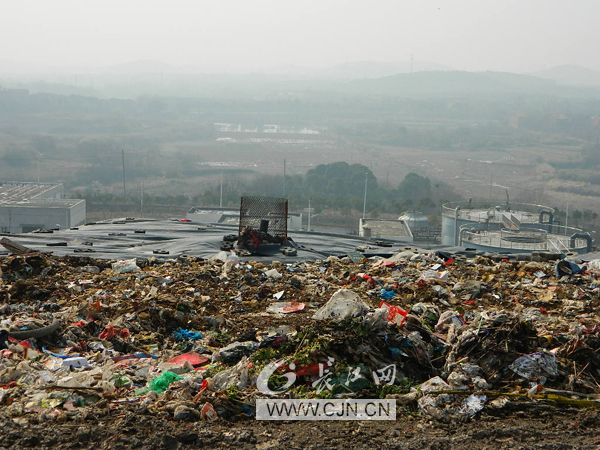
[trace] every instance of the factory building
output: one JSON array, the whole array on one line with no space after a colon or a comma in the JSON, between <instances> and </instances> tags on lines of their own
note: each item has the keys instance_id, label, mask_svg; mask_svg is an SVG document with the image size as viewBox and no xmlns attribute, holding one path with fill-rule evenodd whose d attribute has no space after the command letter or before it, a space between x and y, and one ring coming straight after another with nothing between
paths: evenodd
<instances>
[{"instance_id":1,"label":"factory building","mask_svg":"<svg viewBox=\"0 0 600 450\"><path fill-rule=\"evenodd\" d=\"M46 230L56 228L70 228L85 223L86 217L86 204L84 199L64 199L64 188L63 184L39 183L11 182L0 182L0 233L25 233L37 230Z\"/></svg>"}]
</instances>

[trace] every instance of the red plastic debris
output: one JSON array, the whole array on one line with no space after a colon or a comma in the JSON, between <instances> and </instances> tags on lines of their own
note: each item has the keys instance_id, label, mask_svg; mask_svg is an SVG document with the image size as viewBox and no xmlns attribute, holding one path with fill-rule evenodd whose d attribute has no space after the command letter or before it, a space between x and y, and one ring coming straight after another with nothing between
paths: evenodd
<instances>
[{"instance_id":1,"label":"red plastic debris","mask_svg":"<svg viewBox=\"0 0 600 450\"><path fill-rule=\"evenodd\" d=\"M114 326L110 324L106 326L104 330L100 333L99 338L103 340L109 340L116 336L119 332Z\"/></svg>"},{"instance_id":2,"label":"red plastic debris","mask_svg":"<svg viewBox=\"0 0 600 450\"><path fill-rule=\"evenodd\" d=\"M311 376L318 375L320 366L320 365L324 363L313 363L308 365L300 367L295 370L295 374L298 376Z\"/></svg>"},{"instance_id":3,"label":"red plastic debris","mask_svg":"<svg viewBox=\"0 0 600 450\"><path fill-rule=\"evenodd\" d=\"M208 363L211 359L195 352L189 352L177 356L167 361L167 363L179 364L183 364L188 361L193 367L199 366Z\"/></svg>"},{"instance_id":4,"label":"red plastic debris","mask_svg":"<svg viewBox=\"0 0 600 450\"><path fill-rule=\"evenodd\" d=\"M205 378L202 382L201 386L199 390L199 393L201 393L208 389L209 385L209 381L206 379Z\"/></svg>"},{"instance_id":5,"label":"red plastic debris","mask_svg":"<svg viewBox=\"0 0 600 450\"><path fill-rule=\"evenodd\" d=\"M379 304L379 308L386 307L388 308L388 315L387 319L389 322L396 323L399 327L403 325L405 321L409 311L406 311L397 306L390 305L383 301Z\"/></svg>"},{"instance_id":6,"label":"red plastic debris","mask_svg":"<svg viewBox=\"0 0 600 450\"><path fill-rule=\"evenodd\" d=\"M25 348L31 349L32 348L30 342L26 340L20 341L18 345L20 345Z\"/></svg>"}]
</instances>

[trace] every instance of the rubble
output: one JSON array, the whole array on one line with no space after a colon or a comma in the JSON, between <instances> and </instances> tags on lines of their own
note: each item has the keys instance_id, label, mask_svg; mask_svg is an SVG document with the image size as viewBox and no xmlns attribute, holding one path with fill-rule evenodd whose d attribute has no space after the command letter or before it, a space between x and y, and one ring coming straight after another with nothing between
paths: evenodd
<instances>
[{"instance_id":1,"label":"rubble","mask_svg":"<svg viewBox=\"0 0 600 450\"><path fill-rule=\"evenodd\" d=\"M376 257L355 263L348 258L265 264L220 253L211 259L193 258L111 261L30 253L0 257L0 410L17 422L73 421L94 411L125 410L181 421L252 420L257 398L267 395L257 387L294 398L317 396L371 398L397 398L399 407L422 412L440 421L475 420L482 410L497 410L524 399L536 402L600 408L600 264L572 267L573 263L557 265L552 261L511 261L486 256L444 255L404 251L388 259Z\"/></svg>"}]
</instances>

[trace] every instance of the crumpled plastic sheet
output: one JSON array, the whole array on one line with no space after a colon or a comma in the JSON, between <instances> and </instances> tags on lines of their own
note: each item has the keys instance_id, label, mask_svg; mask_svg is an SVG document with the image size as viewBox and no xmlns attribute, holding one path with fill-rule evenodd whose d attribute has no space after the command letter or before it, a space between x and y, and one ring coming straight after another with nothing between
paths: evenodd
<instances>
[{"instance_id":1,"label":"crumpled plastic sheet","mask_svg":"<svg viewBox=\"0 0 600 450\"><path fill-rule=\"evenodd\" d=\"M190 330L186 330L182 328L179 328L179 329L172 332L176 341L187 341L191 340L194 341L203 338L204 336L202 333L196 332Z\"/></svg>"},{"instance_id":2,"label":"crumpled plastic sheet","mask_svg":"<svg viewBox=\"0 0 600 450\"><path fill-rule=\"evenodd\" d=\"M537 353L521 356L509 366L509 369L526 379L538 378L543 385L548 378L553 378L558 376L558 369L555 355L546 351L537 352Z\"/></svg>"},{"instance_id":3,"label":"crumpled plastic sheet","mask_svg":"<svg viewBox=\"0 0 600 450\"><path fill-rule=\"evenodd\" d=\"M334 293L328 302L313 315L313 319L322 320L330 319L339 320L343 320L349 317L354 317L363 313L369 309L367 305L359 299L359 295L349 289L340 289Z\"/></svg>"}]
</instances>

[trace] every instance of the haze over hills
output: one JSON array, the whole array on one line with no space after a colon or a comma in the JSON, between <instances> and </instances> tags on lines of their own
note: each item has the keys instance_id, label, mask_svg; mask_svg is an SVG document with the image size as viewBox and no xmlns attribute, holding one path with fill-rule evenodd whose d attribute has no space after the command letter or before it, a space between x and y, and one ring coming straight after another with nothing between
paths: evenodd
<instances>
[{"instance_id":1,"label":"haze over hills","mask_svg":"<svg viewBox=\"0 0 600 450\"><path fill-rule=\"evenodd\" d=\"M405 61L391 62L369 61L359 61L322 67L313 67L294 65L274 65L253 67L245 70L234 70L225 66L204 65L200 63L194 64L179 65L171 64L156 60L144 59L106 66L79 66L73 65L60 67L56 66L44 66L37 64L6 60L0 60L0 75L40 76L61 74L68 75L139 75L160 74L185 75L217 73L239 74L260 73L268 75L284 75L294 78L319 78L349 80L349 79L376 78L397 74L423 71L452 70L449 66L431 62L421 61Z\"/></svg>"},{"instance_id":2,"label":"haze over hills","mask_svg":"<svg viewBox=\"0 0 600 450\"><path fill-rule=\"evenodd\" d=\"M563 96L600 96L600 90L590 87L579 87L562 85L553 80L545 79L533 76L503 72L474 72L452 71L430 71L395 75L376 79L364 80L355 80L349 83L349 90L358 93L378 95L390 95L411 97L420 96L461 95L504 94L517 94Z\"/></svg>"},{"instance_id":3,"label":"haze over hills","mask_svg":"<svg viewBox=\"0 0 600 450\"><path fill-rule=\"evenodd\" d=\"M597 98L600 94L600 72L576 66L559 66L529 75L504 72L470 72L451 70L443 65L419 61L390 63L371 61L354 62L322 68L310 68L295 66L284 66L268 69L263 72L237 73L217 72L194 65L180 66L153 60L140 60L112 66L92 68L80 72L22 77L6 74L20 68L3 62L0 66L0 86L28 89L32 92L87 95L100 97L135 98L142 96L228 98L236 97L245 98L316 98L324 93L331 95L411 97L496 95L511 94L577 97L591 96Z\"/></svg>"},{"instance_id":4,"label":"haze over hills","mask_svg":"<svg viewBox=\"0 0 600 450\"><path fill-rule=\"evenodd\" d=\"M600 71L598 71L576 65L561 65L532 73L532 75L542 78L554 80L562 84L588 86L600 86Z\"/></svg>"},{"instance_id":5,"label":"haze over hills","mask_svg":"<svg viewBox=\"0 0 600 450\"><path fill-rule=\"evenodd\" d=\"M346 80L370 78L379 78L403 73L407 73L429 71L438 71L453 70L448 66L435 63L420 61L387 62L367 61L358 61L343 64L335 65L328 68L321 69L318 73L327 78Z\"/></svg>"}]
</instances>

